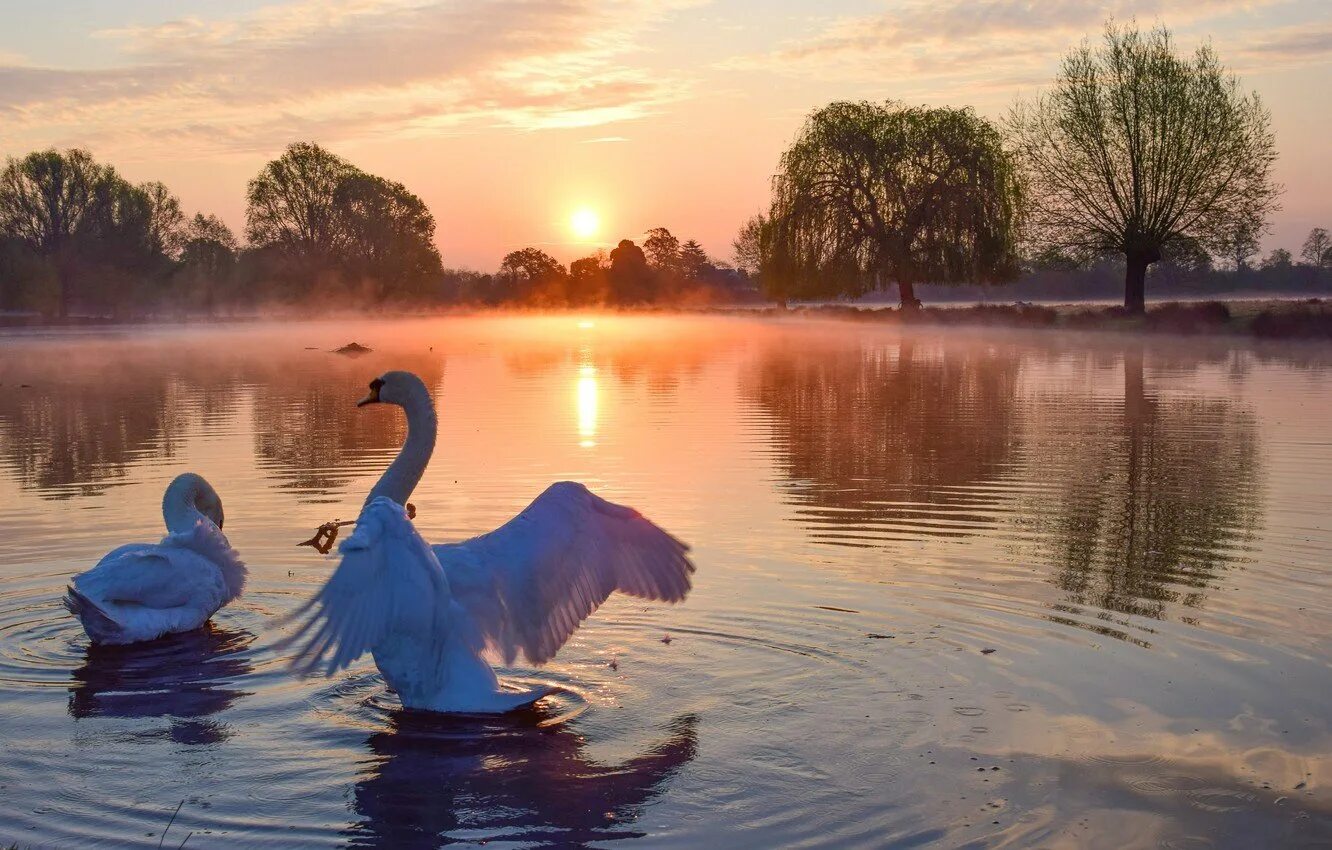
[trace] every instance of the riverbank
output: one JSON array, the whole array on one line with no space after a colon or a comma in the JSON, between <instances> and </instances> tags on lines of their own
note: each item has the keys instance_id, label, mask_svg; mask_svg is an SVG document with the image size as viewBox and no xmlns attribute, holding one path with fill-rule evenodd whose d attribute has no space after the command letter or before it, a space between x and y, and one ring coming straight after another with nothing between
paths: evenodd
<instances>
[{"instance_id":1,"label":"riverbank","mask_svg":"<svg viewBox=\"0 0 1332 850\"><path fill-rule=\"evenodd\" d=\"M1149 305L1144 315L1132 315L1121 307L1090 303L930 305L911 313L892 306L833 304L794 305L790 307L738 305L688 308L666 306L615 309L591 308L597 312L649 315L662 313L790 318L801 317L915 325L993 327L1156 334L1182 336L1211 335L1279 339L1332 339L1332 299L1239 299L1227 301L1162 302ZM311 312L289 309L246 315L216 316L171 314L130 317L79 316L56 319L34 314L0 314L0 329L108 328L141 325L209 325L308 320L371 319L472 315L485 316L547 314L553 311L455 306L424 311L395 309ZM588 311L571 309L564 312L572 315Z\"/></svg>"},{"instance_id":2,"label":"riverbank","mask_svg":"<svg viewBox=\"0 0 1332 850\"><path fill-rule=\"evenodd\" d=\"M890 307L870 308L841 305L797 306L785 309L776 307L755 311L756 315L836 318L863 322L893 322L912 325L978 326L1187 335L1230 335L1272 339L1332 339L1332 300L1318 298L1299 300L1240 300L1234 301L1168 302L1149 305L1145 315L1129 314L1123 307L1080 304L1040 305L1019 303L1010 305L927 306L913 312Z\"/></svg>"}]
</instances>

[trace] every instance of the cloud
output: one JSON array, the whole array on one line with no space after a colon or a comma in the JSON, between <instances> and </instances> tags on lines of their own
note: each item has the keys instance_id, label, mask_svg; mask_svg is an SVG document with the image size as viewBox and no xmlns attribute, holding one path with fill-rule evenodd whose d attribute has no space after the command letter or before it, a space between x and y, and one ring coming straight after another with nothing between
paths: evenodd
<instances>
[{"instance_id":1,"label":"cloud","mask_svg":"<svg viewBox=\"0 0 1332 850\"><path fill-rule=\"evenodd\" d=\"M1241 55L1250 62L1269 68L1274 64L1289 65L1301 65L1332 60L1332 25L1323 24L1319 26L1301 26L1272 31L1246 43L1240 50Z\"/></svg>"},{"instance_id":2,"label":"cloud","mask_svg":"<svg viewBox=\"0 0 1332 850\"><path fill-rule=\"evenodd\" d=\"M1173 28L1188 28L1197 23L1276 2L1272 0L1122 0L1095 4L1078 0L907 0L875 15L839 18L809 37L785 43L770 52L736 58L722 64L731 70L754 70L845 79L887 81L905 89L936 94L1003 89L1046 81L1056 58L1084 37L1097 38L1105 21L1137 19L1146 26L1161 20Z\"/></svg>"},{"instance_id":3,"label":"cloud","mask_svg":"<svg viewBox=\"0 0 1332 850\"><path fill-rule=\"evenodd\" d=\"M352 139L391 134L454 132L497 126L525 131L601 125L646 116L685 94L688 81L661 77L626 63L641 36L687 0L564 0L300 0L217 21L189 18L153 25L102 30L92 36L112 44L121 62L99 69L45 68L0 60L0 134L6 146L71 143L132 149L143 155L164 148L204 155L229 150L269 150L297 138Z\"/></svg>"}]
</instances>

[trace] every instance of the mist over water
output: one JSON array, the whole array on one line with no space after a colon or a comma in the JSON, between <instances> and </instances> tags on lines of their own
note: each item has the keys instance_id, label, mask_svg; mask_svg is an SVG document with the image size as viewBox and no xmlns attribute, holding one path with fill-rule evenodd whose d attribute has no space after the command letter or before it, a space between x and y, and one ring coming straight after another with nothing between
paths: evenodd
<instances>
[{"instance_id":1,"label":"mist over water","mask_svg":"<svg viewBox=\"0 0 1332 850\"><path fill-rule=\"evenodd\" d=\"M764 319L573 314L0 335L0 846L156 847L174 808L185 800L163 846L226 847L646 846L673 847L797 846L1298 847L1332 843L1332 746L1326 704L1332 690L1328 502L1332 494L1332 352L1327 347L929 329ZM275 648L279 620L326 579L335 560L295 546L325 520L351 517L406 433L400 410L354 407L369 380L388 369L412 369L432 388L440 417L439 447L416 495L417 527L429 541L457 540L495 528L555 480L573 479L638 510L695 546L696 590L677 608L612 598L547 667L504 672L562 688L534 714L474 721L402 713L368 658L332 680L295 680ZM216 615L211 630L132 649L94 650L58 602L67 580L119 543L160 538L162 488L185 469L206 475L225 502L227 535L252 569L246 597ZM351 340L373 349L357 358L331 352Z\"/></svg>"}]
</instances>

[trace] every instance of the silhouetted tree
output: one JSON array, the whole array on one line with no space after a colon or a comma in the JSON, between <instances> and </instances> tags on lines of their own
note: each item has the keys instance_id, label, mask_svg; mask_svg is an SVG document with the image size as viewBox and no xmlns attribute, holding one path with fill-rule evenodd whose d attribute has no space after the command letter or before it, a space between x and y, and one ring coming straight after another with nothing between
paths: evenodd
<instances>
[{"instance_id":1,"label":"silhouetted tree","mask_svg":"<svg viewBox=\"0 0 1332 850\"><path fill-rule=\"evenodd\" d=\"M701 245L695 240L687 240L679 249L678 259L680 273L688 280L699 281L706 279L710 271L715 271L715 267Z\"/></svg>"},{"instance_id":2,"label":"silhouetted tree","mask_svg":"<svg viewBox=\"0 0 1332 850\"><path fill-rule=\"evenodd\" d=\"M108 197L107 187L120 179L111 167L98 164L86 150L73 149L62 152L51 149L29 154L22 159L9 158L0 180L0 232L22 244L31 254L50 264L57 291L56 298L58 315L67 317L72 297L72 274L78 251L76 243L86 238L91 229L90 224Z\"/></svg>"},{"instance_id":3,"label":"silhouetted tree","mask_svg":"<svg viewBox=\"0 0 1332 850\"><path fill-rule=\"evenodd\" d=\"M764 234L767 227L767 219L762 215L755 215L746 221L732 243L735 265L741 271L751 277L758 275L763 264L763 244Z\"/></svg>"},{"instance_id":4,"label":"silhouetted tree","mask_svg":"<svg viewBox=\"0 0 1332 850\"><path fill-rule=\"evenodd\" d=\"M609 293L609 282L610 260L606 252L599 250L596 254L573 261L570 266L569 273L568 299L571 306L587 306L601 304L606 301Z\"/></svg>"},{"instance_id":5,"label":"silhouetted tree","mask_svg":"<svg viewBox=\"0 0 1332 850\"><path fill-rule=\"evenodd\" d=\"M163 183L155 181L142 183L138 188L144 193L148 203L148 234L155 251L171 258L176 258L186 242L186 223L178 200Z\"/></svg>"},{"instance_id":6,"label":"silhouetted tree","mask_svg":"<svg viewBox=\"0 0 1332 850\"><path fill-rule=\"evenodd\" d=\"M426 205L401 184L360 172L343 177L334 192L334 205L341 227L345 230L344 265L350 273L374 282L376 298L381 301L393 295L407 296L419 294L442 272L442 264L434 242L435 222Z\"/></svg>"},{"instance_id":7,"label":"silhouetted tree","mask_svg":"<svg viewBox=\"0 0 1332 850\"><path fill-rule=\"evenodd\" d=\"M312 264L328 264L341 253L349 234L341 221L335 198L342 181L357 174L357 168L314 143L302 142L290 145L279 158L268 163L247 187L247 239L256 248L276 248L284 254Z\"/></svg>"},{"instance_id":8,"label":"silhouetted tree","mask_svg":"<svg viewBox=\"0 0 1332 850\"><path fill-rule=\"evenodd\" d=\"M1267 258L1265 258L1262 264L1262 268L1266 270L1282 270L1291 268L1293 264L1293 258L1289 250L1278 248L1270 252Z\"/></svg>"},{"instance_id":9,"label":"silhouetted tree","mask_svg":"<svg viewBox=\"0 0 1332 850\"><path fill-rule=\"evenodd\" d=\"M640 303L651 299L655 293L653 276L644 251L627 238L619 242L617 247L610 252L610 268L609 275L612 294L617 303L626 304Z\"/></svg>"},{"instance_id":10,"label":"silhouetted tree","mask_svg":"<svg viewBox=\"0 0 1332 850\"><path fill-rule=\"evenodd\" d=\"M1250 223L1239 223L1224 234L1218 248L1219 252L1232 262L1236 273L1241 275L1248 267L1248 260L1259 253L1258 227Z\"/></svg>"},{"instance_id":11,"label":"silhouetted tree","mask_svg":"<svg viewBox=\"0 0 1332 850\"><path fill-rule=\"evenodd\" d=\"M536 248L531 247L512 252L505 256L495 277L504 289L509 299L516 299L541 306L557 306L567 303L566 287L567 273L563 265L548 254Z\"/></svg>"},{"instance_id":12,"label":"silhouetted tree","mask_svg":"<svg viewBox=\"0 0 1332 850\"><path fill-rule=\"evenodd\" d=\"M1243 227L1260 233L1280 191L1270 176L1276 152L1268 112L1255 94L1245 95L1208 45L1201 46L1190 60L1177 56L1164 27L1144 33L1108 24L1100 51L1084 44L1066 56L1051 93L1014 109L1008 125L1031 184L1031 233L1036 242L1057 245L1086 257L1113 250L1126 255L1125 308L1140 313L1145 309L1145 273L1171 243L1188 236L1216 249Z\"/></svg>"},{"instance_id":13,"label":"silhouetted tree","mask_svg":"<svg viewBox=\"0 0 1332 850\"><path fill-rule=\"evenodd\" d=\"M811 114L795 143L783 154L774 185L774 198L770 214L771 238L762 273L766 291L774 298L856 296L895 280L904 309L920 306L913 289L916 282L987 282L1011 279L1018 272L1017 229L1021 193L1015 168L1004 150L997 129L968 109L908 108L896 103L836 102Z\"/></svg>"},{"instance_id":14,"label":"silhouetted tree","mask_svg":"<svg viewBox=\"0 0 1332 850\"><path fill-rule=\"evenodd\" d=\"M1305 263L1313 267L1326 268L1332 267L1332 241L1327 230L1323 228L1312 228L1302 247L1301 257Z\"/></svg>"},{"instance_id":15,"label":"silhouetted tree","mask_svg":"<svg viewBox=\"0 0 1332 850\"><path fill-rule=\"evenodd\" d=\"M658 227L647 231L643 249L649 266L659 274L670 275L678 273L679 267L681 246L679 240L671 234L669 230L663 227Z\"/></svg>"},{"instance_id":16,"label":"silhouetted tree","mask_svg":"<svg viewBox=\"0 0 1332 850\"><path fill-rule=\"evenodd\" d=\"M180 277L188 292L193 295L210 315L215 311L219 286L229 281L234 273L238 244L234 235L224 222L213 215L205 216L199 212L183 229L183 246L180 257Z\"/></svg>"}]
</instances>

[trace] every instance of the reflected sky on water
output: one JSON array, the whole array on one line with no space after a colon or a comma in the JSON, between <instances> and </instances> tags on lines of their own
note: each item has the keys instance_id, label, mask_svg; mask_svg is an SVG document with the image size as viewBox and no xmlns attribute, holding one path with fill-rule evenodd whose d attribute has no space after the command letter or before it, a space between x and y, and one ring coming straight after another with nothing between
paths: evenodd
<instances>
[{"instance_id":1,"label":"reflected sky on water","mask_svg":"<svg viewBox=\"0 0 1332 850\"><path fill-rule=\"evenodd\" d=\"M486 841L493 846L1315 846L1332 840L1328 721L1332 462L1332 352L1323 347L884 327L872 324L706 317L567 315L10 334L0 337L0 817L0 844L155 847L174 806L185 801L167 839L197 847L430 847ZM696 592L676 609L612 599L546 669L508 672L561 687L537 714L467 725L402 713L367 659L333 680L294 680L275 649L280 619L327 576L333 562L294 545L325 520L351 517L406 433L400 410L354 407L369 380L389 368L417 371L436 395L441 440L414 502L427 539L460 539L495 527L555 480L575 479L640 510L696 547ZM226 503L228 536L253 569L249 593L203 633L128 651L93 650L57 603L67 579L118 543L161 536L161 488L186 468L207 475ZM330 352L352 339L374 350L355 359Z\"/></svg>"}]
</instances>

